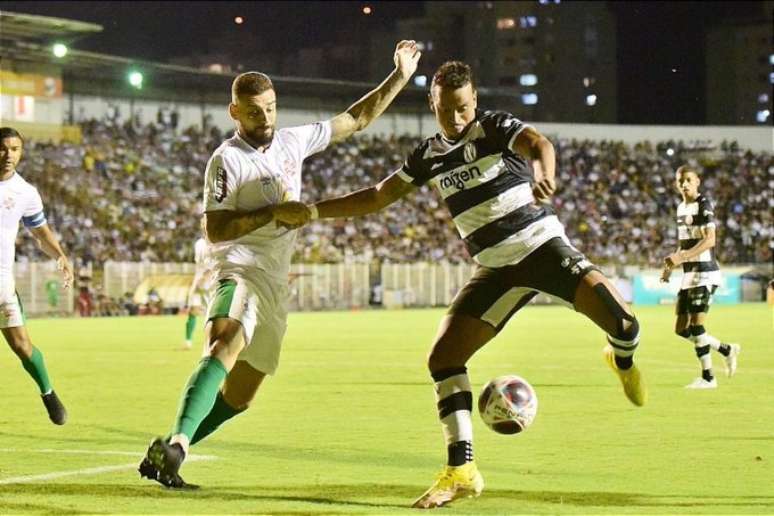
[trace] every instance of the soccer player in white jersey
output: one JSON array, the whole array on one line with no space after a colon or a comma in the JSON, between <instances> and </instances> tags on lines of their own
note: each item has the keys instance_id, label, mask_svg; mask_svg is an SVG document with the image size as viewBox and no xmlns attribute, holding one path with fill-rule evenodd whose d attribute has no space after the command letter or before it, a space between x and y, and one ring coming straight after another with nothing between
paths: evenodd
<instances>
[{"instance_id":1,"label":"soccer player in white jersey","mask_svg":"<svg viewBox=\"0 0 774 516\"><path fill-rule=\"evenodd\" d=\"M484 484L473 459L471 411L472 392L465 365L472 355L498 333L509 319L540 292L548 293L586 316L607 333L606 360L618 376L630 401L639 407L645 403L646 389L639 370L634 366L633 355L639 339L638 321L609 280L570 243L548 200L555 190L555 154L551 142L534 129L506 112L477 110L477 97L469 65L453 60L442 65L433 76L429 100L441 132L423 142L410 154L403 166L377 185L338 198L322 201L310 207L310 218L348 217L377 212L426 183L433 185L443 198L471 256L477 264L476 272L455 298L440 326L427 363L434 382L438 412L446 442L448 462L434 484L413 505L418 508L438 507L460 497L480 495Z\"/></svg>"},{"instance_id":2,"label":"soccer player in white jersey","mask_svg":"<svg viewBox=\"0 0 774 516\"><path fill-rule=\"evenodd\" d=\"M195 330L197 317L202 314L202 309L206 307L207 303L206 298L212 284L213 278L212 264L208 252L208 244L204 238L198 238L194 245L195 257L195 271L193 279L186 298L186 307L188 312L186 321L185 332L185 340L183 345L183 349L190 349L192 346L192 336Z\"/></svg>"},{"instance_id":3,"label":"soccer player in white jersey","mask_svg":"<svg viewBox=\"0 0 774 516\"><path fill-rule=\"evenodd\" d=\"M677 301L675 331L678 335L692 342L701 366L701 374L685 387L691 389L713 389L717 387L717 381L713 374L710 348L724 356L726 374L730 377L737 371L737 358L742 348L737 344L727 344L706 332L704 324L714 292L720 284L720 270L714 255L715 237L714 208L712 202L707 195L699 192L700 180L697 170L689 166L682 166L677 169L675 185L683 198L677 209L678 250L665 258L661 280L667 283L673 269L682 264L683 275Z\"/></svg>"},{"instance_id":4,"label":"soccer player in white jersey","mask_svg":"<svg viewBox=\"0 0 774 516\"><path fill-rule=\"evenodd\" d=\"M178 470L190 446L214 431L219 425L247 408L266 375L274 373L278 364L281 341L285 332L288 301L288 275L296 231L291 227L300 214L307 214L307 208L300 202L301 172L304 159L366 127L383 112L406 84L416 69L420 54L414 41L400 41L394 53L395 69L381 84L342 113L329 120L298 127L275 130L278 102L269 76L256 72L243 73L234 80L229 112L236 125L236 133L215 151L206 167L204 195L205 227L216 274L216 290L208 308L206 331L209 351L188 381L173 430L167 439L159 437L153 441L140 468L141 474L170 487L185 487Z\"/></svg>"},{"instance_id":5,"label":"soccer player in white jersey","mask_svg":"<svg viewBox=\"0 0 774 516\"><path fill-rule=\"evenodd\" d=\"M0 127L0 330L8 344L21 361L24 368L37 384L50 419L55 424L62 425L66 422L67 412L52 386L41 351L33 345L25 326L24 311L19 297L15 290L15 282L13 270L15 255L15 244L20 222L29 230L44 253L57 262L57 266L63 275L65 288L70 288L73 276L73 270L57 239L47 223L41 198L36 188L22 178L16 169L23 155L23 139L17 131L10 127Z\"/></svg>"}]
</instances>

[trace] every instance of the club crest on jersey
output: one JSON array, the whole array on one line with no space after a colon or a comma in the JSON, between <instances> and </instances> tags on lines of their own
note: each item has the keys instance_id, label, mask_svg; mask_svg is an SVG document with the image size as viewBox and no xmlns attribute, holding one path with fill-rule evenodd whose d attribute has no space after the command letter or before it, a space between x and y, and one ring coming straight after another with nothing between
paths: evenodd
<instances>
[{"instance_id":1,"label":"club crest on jersey","mask_svg":"<svg viewBox=\"0 0 774 516\"><path fill-rule=\"evenodd\" d=\"M3 201L1 207L8 210L12 209L15 205L14 199L11 197L6 197Z\"/></svg>"},{"instance_id":2,"label":"club crest on jersey","mask_svg":"<svg viewBox=\"0 0 774 516\"><path fill-rule=\"evenodd\" d=\"M463 149L463 158L466 163L470 163L476 160L477 154L476 148L474 142L468 142Z\"/></svg>"}]
</instances>

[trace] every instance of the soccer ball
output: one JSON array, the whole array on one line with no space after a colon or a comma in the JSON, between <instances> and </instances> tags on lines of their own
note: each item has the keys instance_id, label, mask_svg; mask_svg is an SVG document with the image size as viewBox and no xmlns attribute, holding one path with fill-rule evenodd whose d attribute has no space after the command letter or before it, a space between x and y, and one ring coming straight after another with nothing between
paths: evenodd
<instances>
[{"instance_id":1,"label":"soccer ball","mask_svg":"<svg viewBox=\"0 0 774 516\"><path fill-rule=\"evenodd\" d=\"M531 425L536 415L538 406L538 399L534 388L524 379L515 375L506 375L492 379L482 390L478 400L479 414L486 425L496 432L503 434L513 434L520 433Z\"/></svg>"}]
</instances>

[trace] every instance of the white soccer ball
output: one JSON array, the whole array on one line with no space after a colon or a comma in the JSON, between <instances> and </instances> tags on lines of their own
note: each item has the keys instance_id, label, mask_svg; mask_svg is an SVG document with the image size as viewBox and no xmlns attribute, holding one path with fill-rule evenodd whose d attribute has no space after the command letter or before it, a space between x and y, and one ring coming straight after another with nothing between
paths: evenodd
<instances>
[{"instance_id":1,"label":"white soccer ball","mask_svg":"<svg viewBox=\"0 0 774 516\"><path fill-rule=\"evenodd\" d=\"M492 379L482 390L478 400L479 414L486 425L496 432L503 434L514 434L522 432L530 426L535 418L538 406L538 399L534 388L522 377L515 375L505 375Z\"/></svg>"}]
</instances>

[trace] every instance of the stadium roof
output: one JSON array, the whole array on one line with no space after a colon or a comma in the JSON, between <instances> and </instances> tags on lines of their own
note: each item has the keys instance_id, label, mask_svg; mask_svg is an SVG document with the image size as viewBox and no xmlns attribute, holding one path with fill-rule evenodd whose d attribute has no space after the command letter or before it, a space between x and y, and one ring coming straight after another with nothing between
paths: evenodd
<instances>
[{"instance_id":1,"label":"stadium roof","mask_svg":"<svg viewBox=\"0 0 774 516\"><path fill-rule=\"evenodd\" d=\"M0 40L19 40L45 42L56 40L67 43L88 35L102 31L103 27L97 24L51 17L10 12L6 11L0 11Z\"/></svg>"}]
</instances>

